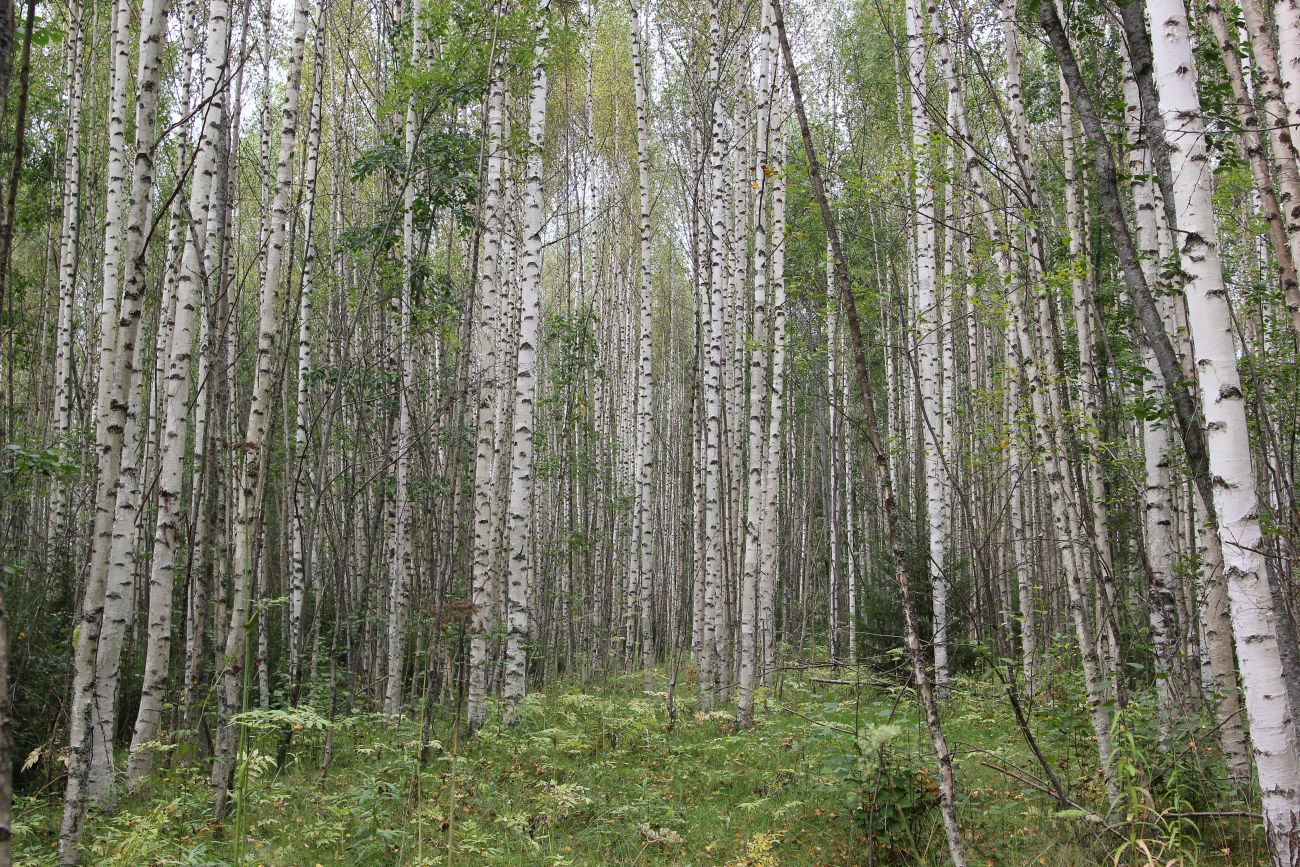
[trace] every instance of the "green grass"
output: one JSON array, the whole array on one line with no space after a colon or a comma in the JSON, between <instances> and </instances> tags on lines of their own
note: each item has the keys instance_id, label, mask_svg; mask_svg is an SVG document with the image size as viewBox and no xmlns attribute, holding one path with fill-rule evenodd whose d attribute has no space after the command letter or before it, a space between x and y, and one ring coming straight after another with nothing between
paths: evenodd
<instances>
[{"instance_id":1,"label":"green grass","mask_svg":"<svg viewBox=\"0 0 1300 867\"><path fill-rule=\"evenodd\" d=\"M638 674L583 691L559 685L528 698L522 722L509 730L492 724L466 742L451 739L451 719L436 718L430 761L420 769L418 725L365 714L340 720L333 726L334 756L323 779L318 769L325 734L308 724L298 732L284 770L275 770L276 733L253 736L243 810L220 830L212 825L205 776L197 766L172 768L122 803L114 816L92 816L87 827L88 864L234 864L238 845L245 865L489 864L494 865L736 865L945 864L948 856L935 804L928 739L909 694L895 687L816 682L852 678L851 673L788 676L777 694L760 693L755 728L737 733L728 711L698 714L693 691L678 692L679 720L669 732L663 692L644 697ZM1040 774L997 685L962 680L944 719L957 760L960 817L973 864L1066 865L1105 863L1107 853L1128 840L1131 854L1147 849L1179 864L1261 864L1260 835L1247 820L1231 819L1199 824L1159 817L1160 803L1142 819L1107 832L1093 817L1059 810L1053 800L989 765ZM1103 804L1086 721L1067 683L1055 699L1033 710L1032 727L1062 781L1088 813ZM52 864L59 805L49 800L19 799L16 824L18 864ZM1201 768L1184 770L1176 793L1193 807L1212 773L1212 753ZM871 746L886 741L883 771ZM864 756L855 745L854 730L863 734ZM1148 863L1130 855L1124 864ZM1147 791L1133 788L1139 804Z\"/></svg>"}]
</instances>

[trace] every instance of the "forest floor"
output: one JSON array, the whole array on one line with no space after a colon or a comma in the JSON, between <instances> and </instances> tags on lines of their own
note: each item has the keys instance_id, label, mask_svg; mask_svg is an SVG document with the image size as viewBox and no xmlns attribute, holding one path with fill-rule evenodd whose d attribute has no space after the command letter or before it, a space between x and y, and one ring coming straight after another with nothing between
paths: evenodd
<instances>
[{"instance_id":1,"label":"forest floor","mask_svg":"<svg viewBox=\"0 0 1300 867\"><path fill-rule=\"evenodd\" d=\"M912 865L948 863L927 739L909 692L872 674L812 668L787 673L776 692L760 692L755 728L739 733L729 712L698 713L696 693L684 674L671 729L663 691L645 697L639 674L579 688L559 685L528 698L521 723L508 729L492 724L467 742L450 736L452 719L434 719L429 760L421 767L419 725L368 713L341 717L332 724L332 759L324 776L319 769L328 724L315 712L251 712L244 796L221 829L212 824L206 782L197 766L176 766L122 802L114 815L92 816L87 829L88 864L475 865ZM1104 803L1078 685L1060 682L1028 712L1028 725L1075 806L1062 810L1057 801L996 767L1035 782L1046 776L1027 745L1000 684L961 680L944 718L958 773L960 816L972 865L1078 865L1112 863L1174 865L1263 863L1260 832L1248 818L1185 819L1173 813L1243 808L1210 781L1218 775L1214 757L1188 739L1174 769L1140 775L1165 780L1157 794L1133 781L1106 823L1088 811ZM15 827L18 865L53 865L59 803L48 797L18 799ZM1121 739L1119 767L1153 766L1134 739ZM284 769L274 766L279 733L286 725L296 730Z\"/></svg>"}]
</instances>

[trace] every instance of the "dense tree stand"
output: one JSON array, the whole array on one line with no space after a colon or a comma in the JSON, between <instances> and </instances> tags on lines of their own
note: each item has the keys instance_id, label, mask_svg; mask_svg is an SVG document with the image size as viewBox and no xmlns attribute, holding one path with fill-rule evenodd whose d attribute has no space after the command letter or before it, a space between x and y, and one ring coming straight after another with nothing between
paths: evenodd
<instances>
[{"instance_id":1,"label":"dense tree stand","mask_svg":"<svg viewBox=\"0 0 1300 867\"><path fill-rule=\"evenodd\" d=\"M741 0L209 0L0 1L0 867L13 863L1238 864L1300 865L1300 633L1297 454L1300 425L1300 2L1127 0L1113 8L1061 3Z\"/></svg>"}]
</instances>

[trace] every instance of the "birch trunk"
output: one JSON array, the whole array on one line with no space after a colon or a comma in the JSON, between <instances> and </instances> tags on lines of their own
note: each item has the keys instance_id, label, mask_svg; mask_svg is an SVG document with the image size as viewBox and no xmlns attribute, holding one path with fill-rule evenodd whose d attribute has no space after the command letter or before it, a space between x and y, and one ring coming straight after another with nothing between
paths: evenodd
<instances>
[{"instance_id":1,"label":"birch trunk","mask_svg":"<svg viewBox=\"0 0 1300 867\"><path fill-rule=\"evenodd\" d=\"M150 0L141 9L135 113L136 125L130 197L122 251L122 292L115 335L117 363L126 365L124 370L103 372L110 380L107 391L109 405L124 416L109 558L104 623L96 658L96 686L97 740L102 739L103 753L92 752L90 794L111 800L113 792L112 734L116 729L116 711L120 677L120 654L134 608L135 558L140 502L139 456L141 415L150 412L142 402L143 372L142 342L138 338L146 276L144 256L151 211L158 96L167 9L163 0ZM151 588L150 623L154 619ZM146 664L146 690L151 670ZM159 703L164 683L157 686Z\"/></svg>"},{"instance_id":2,"label":"birch trunk","mask_svg":"<svg viewBox=\"0 0 1300 867\"><path fill-rule=\"evenodd\" d=\"M654 457L652 414L653 389L652 346L652 291L650 273L651 252L650 231L649 132L647 114L647 71L644 66L644 51L640 9L636 0L629 0L632 58L636 107L640 252L638 306L638 349L634 517L635 523L634 541L639 585L641 652L645 692L650 692L654 686L653 581L654 577L653 544L656 530L653 523L652 480Z\"/></svg>"},{"instance_id":3,"label":"birch trunk","mask_svg":"<svg viewBox=\"0 0 1300 867\"><path fill-rule=\"evenodd\" d=\"M409 96L405 116L405 141L406 173L403 192L403 279L398 305L397 327L398 409L392 551L389 565L391 582L387 623L387 676L384 695L384 713L395 716L401 712L405 649L409 615L411 578L414 568L410 539L411 513L409 498L410 454L412 448L411 391L413 387L412 290L415 265L415 189L417 178L415 163L418 130L414 98ZM424 46L422 14L423 0L414 0L411 11L412 44L411 64L417 68L421 64Z\"/></svg>"},{"instance_id":4,"label":"birch trunk","mask_svg":"<svg viewBox=\"0 0 1300 867\"><path fill-rule=\"evenodd\" d=\"M710 275L708 287L708 331L705 376L705 416L706 434L705 463L705 582L703 651L697 663L701 687L701 710L712 710L725 661L718 653L719 641L718 617L723 603L724 538L721 520L722 470L722 340L724 263L724 121L721 91L721 26L718 0L711 0L709 10L710 43L711 51L709 76L713 91L710 140Z\"/></svg>"},{"instance_id":5,"label":"birch trunk","mask_svg":"<svg viewBox=\"0 0 1300 867\"><path fill-rule=\"evenodd\" d=\"M128 569L108 576L119 472L122 459L124 418L109 398L119 370L128 364L118 353L118 330L123 204L128 194L126 175L126 120L129 67L130 6L125 0L113 4L107 130L106 187L103 221L103 251L98 331L99 342L98 379L94 410L96 421L96 477L94 489L94 511L87 593L105 594L95 652L93 694L73 696L73 715L80 714L79 703L90 701L91 731L87 794L92 802L99 802L107 796L114 770L112 753L118 661L127 618L132 615L134 570ZM70 751L70 763L82 755Z\"/></svg>"},{"instance_id":6,"label":"birch trunk","mask_svg":"<svg viewBox=\"0 0 1300 867\"><path fill-rule=\"evenodd\" d=\"M292 493L291 538L291 556L288 645L290 680L294 701L298 700L302 676L302 655L304 651L304 616L313 564L312 530L316 518L310 517L307 499L312 475L308 467L307 453L310 442L310 403L312 392L314 293L316 247L313 236L317 199L323 70L323 14L318 11L315 47L317 54L304 177L306 210L303 222L304 252L298 316L297 391L295 403L294 448L297 464Z\"/></svg>"},{"instance_id":7,"label":"birch trunk","mask_svg":"<svg viewBox=\"0 0 1300 867\"><path fill-rule=\"evenodd\" d=\"M528 155L525 173L524 228L518 346L514 386L512 459L509 498L507 633L503 690L506 722L517 722L527 683L526 645L529 633L529 616L533 574L532 537L534 530L533 440L538 371L538 343L543 266L543 215L542 158L545 139L547 87L546 59L549 30L549 2L543 0L539 13L542 19L534 48L528 128Z\"/></svg>"},{"instance_id":8,"label":"birch trunk","mask_svg":"<svg viewBox=\"0 0 1300 867\"><path fill-rule=\"evenodd\" d=\"M933 644L936 697L944 701L950 696L950 677L948 659L948 585L945 567L947 532L945 509L945 472L941 450L942 427L940 345L942 329L937 279L935 188L929 165L931 128L926 77L928 63L921 0L911 0L906 4L907 68L911 115L911 155L915 179L913 183L914 210L913 239L916 273L916 314L917 379L921 402L925 499L929 533L929 555L934 626Z\"/></svg>"},{"instance_id":9,"label":"birch trunk","mask_svg":"<svg viewBox=\"0 0 1300 867\"><path fill-rule=\"evenodd\" d=\"M771 64L773 45L769 3L764 1L761 12L759 74L755 109L757 132L752 185L755 189L753 288L753 327L750 339L747 491L740 610L740 662L738 684L737 728L746 728L753 723L754 690L757 679L758 656L760 564L762 560L762 533L763 509L769 503L764 494L765 464L768 443L764 435L765 398L770 395L767 384L769 322L766 297L769 252L766 225L765 195L767 188L769 135L772 109Z\"/></svg>"},{"instance_id":10,"label":"birch trunk","mask_svg":"<svg viewBox=\"0 0 1300 867\"><path fill-rule=\"evenodd\" d=\"M1275 629L1276 613L1265 567L1244 402L1239 378L1228 297L1221 270L1204 139L1204 130L1186 11L1181 0L1148 0L1147 9L1153 28L1153 63L1170 148L1176 210L1180 231L1181 280L1195 354L1194 363L1206 425L1206 436L1236 648L1242 677L1271 854L1274 865L1293 865L1300 856L1300 775L1294 714L1285 684Z\"/></svg>"},{"instance_id":11,"label":"birch trunk","mask_svg":"<svg viewBox=\"0 0 1300 867\"><path fill-rule=\"evenodd\" d=\"M112 318L101 315L101 345L112 345L106 359L101 357L101 389L106 393L98 405L96 440L101 459L100 480L97 485L95 525L88 576L73 662L73 706L70 723L68 776L59 842L60 864L79 864L81 853L79 847L91 778L93 731L98 719L95 713L96 665L106 590L126 408L125 399L115 404L107 398L113 385L124 398L129 385L119 382L126 365L121 363L118 338L129 338L132 346L138 311L126 328L118 329L117 278L120 250L116 250L110 274L108 256L105 262L105 297L112 296ZM117 116L124 114L127 54L122 46L115 61L114 75L121 78L121 101L115 107ZM106 743L101 736L101 771L97 776L103 791L111 780L111 737ZM115 7L117 42L124 42L130 11ZM214 10L213 14L218 23L209 28L209 47L215 56L219 49L224 55L224 34L218 50L212 39L212 28L223 29L225 19ZM119 164L117 198L115 221L120 219L120 201L125 171ZM194 203L194 212L206 211L207 196L204 190L202 203ZM122 118L118 146L124 149L125 122ZM139 202L147 208L148 190L139 190ZM60 272L73 280L75 264ZM106 237L121 230L106 223ZM75 120L70 135L76 134L79 122ZM73 104L80 101L74 84ZM139 216L142 229L147 210ZM124 162L124 155L117 155L117 163ZM146 46L144 60L153 49ZM77 161L70 156L69 166ZM145 133L149 134L147 117Z\"/></svg>"},{"instance_id":12,"label":"birch trunk","mask_svg":"<svg viewBox=\"0 0 1300 867\"><path fill-rule=\"evenodd\" d=\"M839 600L842 581L843 547L841 535L842 507L842 426L840 409L838 402L840 392L838 364L839 344L839 301L835 293L833 270L833 250L828 242L825 262L826 286L826 352L827 438L826 461L827 479L826 520L828 552L828 650L833 670L838 670L841 660L839 641L840 629L840 611Z\"/></svg>"},{"instance_id":13,"label":"birch trunk","mask_svg":"<svg viewBox=\"0 0 1300 867\"><path fill-rule=\"evenodd\" d=\"M493 465L495 415L494 410L498 361L497 332L500 242L499 229L501 201L504 84L501 79L503 72L499 60L494 69L488 98L486 191L483 200L483 234L479 255L478 318L474 347L478 394L474 484L474 516L470 666L467 723L472 731L478 728L487 720L488 661L490 634L495 622L493 599L495 594L492 492L496 485Z\"/></svg>"},{"instance_id":14,"label":"birch trunk","mask_svg":"<svg viewBox=\"0 0 1300 867\"><path fill-rule=\"evenodd\" d=\"M61 189L61 224L58 245L57 276L58 298L55 332L55 361L53 437L57 442L65 438L71 426L73 389L72 372L73 351L72 340L75 287L78 265L81 201L82 116L84 95L83 57L85 38L83 31L84 6L73 4L69 27L66 72L68 87L68 111L63 153L63 175ZM66 493L61 485L56 485L49 512L58 526L65 520ZM62 525L56 528L62 534Z\"/></svg>"},{"instance_id":15,"label":"birch trunk","mask_svg":"<svg viewBox=\"0 0 1300 867\"><path fill-rule=\"evenodd\" d=\"M296 146L300 108L301 75L309 16L309 0L297 0L294 9L289 63L281 113L281 130L275 177L275 190L268 217L265 272L260 294L255 368L247 421L241 449L243 455L234 516L233 589L225 647L217 737L211 780L217 821L223 820L237 757L238 731L230 720L243 709L242 686L247 675L246 650L250 601L257 564L253 553L260 522L267 438L275 376L275 351L280 329L281 287L285 255L285 240L293 179L292 166Z\"/></svg>"}]
</instances>

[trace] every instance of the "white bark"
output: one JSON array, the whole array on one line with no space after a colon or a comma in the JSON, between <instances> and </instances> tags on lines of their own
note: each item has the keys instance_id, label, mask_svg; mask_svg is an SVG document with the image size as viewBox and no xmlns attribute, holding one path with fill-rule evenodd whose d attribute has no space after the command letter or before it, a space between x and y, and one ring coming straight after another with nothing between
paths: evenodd
<instances>
[{"instance_id":1,"label":"white bark","mask_svg":"<svg viewBox=\"0 0 1300 867\"><path fill-rule=\"evenodd\" d=\"M384 695L384 713L394 715L401 713L403 679L412 577L414 566L410 538L411 513L409 493L410 455L412 448L411 390L413 386L412 291L415 262L415 195L416 177L415 158L418 131L414 97L408 97L404 128L406 172L403 194L403 281L398 304L397 329L398 414L395 463L395 486L390 564L391 581L387 625L387 676ZM423 0L416 0L412 6L411 20L412 34L411 64L421 64L424 47L422 14Z\"/></svg>"},{"instance_id":2,"label":"white bark","mask_svg":"<svg viewBox=\"0 0 1300 867\"><path fill-rule=\"evenodd\" d=\"M129 205L121 254L123 291L118 308L118 320L112 339L117 343L113 361L125 369L102 371L107 382L107 400L114 413L124 416L108 567L104 625L97 650L95 704L96 727L89 789L92 796L111 798L113 786L112 734L115 730L122 646L133 612L140 487L139 460L141 413L149 414L141 399L143 353L138 334L145 280L143 255L151 208L159 81L166 22L166 4L159 0L151 0L142 7L136 87L136 129ZM146 666L146 685L151 673Z\"/></svg>"},{"instance_id":3,"label":"white bark","mask_svg":"<svg viewBox=\"0 0 1300 867\"><path fill-rule=\"evenodd\" d=\"M320 142L323 65L320 56L323 46L323 16L318 10L315 46L317 54L304 177L305 197L303 269L299 303L298 339L294 447L297 464L293 490L291 525L291 552L288 644L290 679L293 689L298 689L301 679L301 658L304 651L304 618L308 592L311 549L310 531L315 521L309 520L307 496L311 484L307 456L310 440L311 387L315 265L316 249L313 237Z\"/></svg>"},{"instance_id":4,"label":"white bark","mask_svg":"<svg viewBox=\"0 0 1300 867\"><path fill-rule=\"evenodd\" d=\"M268 216L265 273L260 292L255 370L244 437L240 447L243 454L234 517L233 593L231 598L229 627L226 637L216 748L211 780L218 819L223 816L234 766L238 732L229 720L242 709L241 692L242 678L247 675L245 656L248 618L255 571L254 546L260 525L262 492L265 482L263 466L275 376L275 350L280 328L281 285L285 255L285 240L293 177L292 166L296 145L300 110L301 74L309 15L309 0L297 0L294 9L289 63L281 113L281 130L275 177L275 191Z\"/></svg>"},{"instance_id":5,"label":"white bark","mask_svg":"<svg viewBox=\"0 0 1300 867\"><path fill-rule=\"evenodd\" d=\"M78 243L81 208L81 136L84 83L82 71L85 40L83 32L84 7L74 3L69 27L66 69L68 88L67 127L64 140L61 203L62 215L58 246L57 275L58 306L56 315L53 437L58 441L66 435L71 426L72 399L73 315L78 259ZM61 486L56 486L49 511L56 522L62 522L65 499Z\"/></svg>"},{"instance_id":6,"label":"white bark","mask_svg":"<svg viewBox=\"0 0 1300 867\"><path fill-rule=\"evenodd\" d=\"M713 98L710 156L710 277L708 291L708 315L707 358L705 362L705 413L706 435L705 462L705 590L702 653L697 661L701 692L701 708L706 711L712 708L723 663L716 650L721 637L717 627L718 615L722 606L724 541L721 523L722 397L721 389L724 258L724 172L725 122L721 92L720 56L722 49L718 0L711 0L709 18L711 55L708 79L712 86Z\"/></svg>"},{"instance_id":7,"label":"white bark","mask_svg":"<svg viewBox=\"0 0 1300 867\"><path fill-rule=\"evenodd\" d=\"M758 600L763 539L761 529L764 507L769 503L764 495L765 461L768 445L764 429L765 399L769 394L767 382L769 324L766 299L769 250L766 228L765 194L767 189L769 135L772 105L771 69L774 50L770 3L764 2L762 7L759 71L755 109L757 133L752 185L755 189L753 289L753 332L750 339L747 491L740 608L740 664L738 686L737 726L744 729L753 723L753 700L758 664Z\"/></svg>"},{"instance_id":8,"label":"white bark","mask_svg":"<svg viewBox=\"0 0 1300 867\"><path fill-rule=\"evenodd\" d=\"M473 731L487 720L488 658L490 634L496 619L493 605L495 590L493 571L495 541L492 502L497 480L493 471L495 443L495 402L498 358L497 325L499 298L498 272L501 249L499 226L500 219L503 134L503 72L499 63L494 69L488 100L486 188L483 199L483 233L479 255L478 318L475 329L474 366L478 391L474 486L474 516L470 666L467 723Z\"/></svg>"},{"instance_id":9,"label":"white bark","mask_svg":"<svg viewBox=\"0 0 1300 867\"><path fill-rule=\"evenodd\" d=\"M934 683L936 696L942 700L950 695L950 675L948 661L948 583L945 571L948 530L945 513L945 471L941 449L942 441L941 372L941 323L936 249L935 188L929 163L931 124L927 102L927 51L920 0L909 0L906 6L906 28L911 121L911 158L913 163L914 235L913 239L916 274L916 317L917 377L921 400L921 419L933 614Z\"/></svg>"},{"instance_id":10,"label":"white bark","mask_svg":"<svg viewBox=\"0 0 1300 867\"><path fill-rule=\"evenodd\" d=\"M638 307L638 356L636 406L636 437L634 515L634 540L640 609L641 655L646 693L654 687L653 581L654 577L653 544L655 536L651 483L654 461L653 427L651 418L653 401L652 336L652 291L650 273L651 246L650 241L649 137L647 113L647 71L644 67L644 56L641 17L636 0L629 0L632 39L631 43L636 109L640 249Z\"/></svg>"},{"instance_id":11,"label":"white bark","mask_svg":"<svg viewBox=\"0 0 1300 867\"><path fill-rule=\"evenodd\" d=\"M784 134L785 107L778 88L773 86L773 113L772 134L776 142L776 157L772 164L773 184L772 201L770 338L772 345L770 385L770 407L764 457L763 506L761 514L758 610L762 648L761 684L767 688L773 685L777 651L775 604L780 578L779 521L786 329L786 298L784 272L786 187L785 169L786 145Z\"/></svg>"},{"instance_id":12,"label":"white bark","mask_svg":"<svg viewBox=\"0 0 1300 867\"><path fill-rule=\"evenodd\" d=\"M828 446L826 520L828 548L828 648L832 666L838 669L841 659L839 639L841 620L839 600L843 581L842 507L842 426L839 400L841 391L838 364L840 338L839 313L839 299L835 297L833 274L833 254L828 241L825 263L827 301L826 306L826 379Z\"/></svg>"},{"instance_id":13,"label":"white bark","mask_svg":"<svg viewBox=\"0 0 1300 867\"><path fill-rule=\"evenodd\" d=\"M543 220L544 200L542 178L547 92L546 62L549 31L549 2L544 0L538 13L543 17L534 48L528 129L528 154L525 175L524 230L517 360L515 366L512 457L508 508L507 601L507 631L503 690L507 722L516 722L527 684L526 645L529 634L530 593L533 580L532 534L534 530L533 433L538 374L538 350L543 262Z\"/></svg>"},{"instance_id":14,"label":"white bark","mask_svg":"<svg viewBox=\"0 0 1300 867\"><path fill-rule=\"evenodd\" d=\"M73 864L80 860L79 844L87 794L96 799L107 794L112 784L112 716L122 638L131 608L134 567L129 561L129 547L117 558L126 565L115 572L110 605L106 605L124 435L134 438L138 428L128 424L127 401L134 392L130 379L139 311L138 274L126 295L125 323L119 328L118 292L122 234L122 203L125 192L125 111L129 53L126 41L130 23L130 7L121 2L114 7L114 59L109 110L109 189L105 220L105 250L100 317L100 378L96 404L96 439L99 462L90 563L74 657L73 700L69 741L69 769L59 847L60 863ZM161 10L155 6L144 11L155 16L143 26L141 63L152 65L142 89L144 150L152 149L153 123L151 103L156 106L157 42L161 39ZM71 301L63 308L64 276L70 294L75 273L75 242L70 235L61 249L60 278L61 291L59 385L66 385L63 365L70 363ZM79 161L80 51L80 14L73 36L72 124L65 168L75 170ZM148 153L141 167L138 142L134 179L141 185L135 189L130 218L136 225L131 239L138 242L147 218L152 159ZM79 207L76 181L65 192L65 206ZM64 212L65 230L76 231L76 216ZM98 679L100 651L111 677ZM126 484L126 499L136 489L133 471ZM100 644L104 622L110 622L108 641ZM124 526L130 542L134 542L134 527ZM123 501L123 510L133 512L135 503ZM135 269L133 261L126 274L130 280Z\"/></svg>"},{"instance_id":15,"label":"white bark","mask_svg":"<svg viewBox=\"0 0 1300 867\"><path fill-rule=\"evenodd\" d=\"M1278 61L1282 94L1287 110L1287 117L1273 117L1269 119L1268 126L1294 129L1300 122L1300 2L1296 0L1276 0L1274 11L1277 29ZM1287 154L1279 153L1274 156L1280 162L1287 158ZM1300 202L1294 202L1291 207L1300 207ZM1252 43L1256 37L1252 32Z\"/></svg>"},{"instance_id":16,"label":"white bark","mask_svg":"<svg viewBox=\"0 0 1300 867\"><path fill-rule=\"evenodd\" d=\"M133 568L122 569L109 576L116 499L124 436L124 418L110 399L119 369L128 363L118 352L118 328L123 208L128 193L126 174L126 119L130 50L130 7L126 0L117 0L113 7L107 130L106 191L103 221L103 251L99 313L99 374L95 404L97 472L88 589L104 587L104 604L96 653L94 691L91 701L91 750L87 794L93 802L105 799L112 784L113 765L112 744L120 653L127 620L134 611ZM77 703L88 698L74 694L74 715Z\"/></svg>"},{"instance_id":17,"label":"white bark","mask_svg":"<svg viewBox=\"0 0 1300 867\"><path fill-rule=\"evenodd\" d=\"M1147 8L1151 23L1154 70L1168 140L1181 242L1179 251L1189 327L1195 351L1194 364L1206 425L1207 443L1232 621L1271 854L1275 865L1292 865L1300 855L1300 776L1294 714L1285 684L1275 630L1276 613L1265 567L1244 402L1238 373L1229 302L1219 258L1212 189L1186 11L1181 0L1148 0Z\"/></svg>"},{"instance_id":18,"label":"white bark","mask_svg":"<svg viewBox=\"0 0 1300 867\"><path fill-rule=\"evenodd\" d=\"M1176 590L1174 520L1169 461L1171 442L1168 419L1156 417L1153 411L1142 423L1144 467L1143 505L1144 517L1144 539L1150 586L1148 605L1154 655L1157 667L1157 690L1162 732L1167 736L1174 712L1173 680L1169 665L1174 649L1175 624L1171 622L1173 596ZM1131 184L1133 189L1135 241L1142 257L1142 267L1149 286L1159 286L1159 264L1169 253L1167 235L1162 238L1149 154L1145 144L1135 83L1126 77L1125 86L1127 124L1134 139L1129 156ZM1164 394L1164 382L1155 355L1147 341L1143 340L1143 360L1146 371L1142 390L1151 410L1160 405Z\"/></svg>"}]
</instances>

